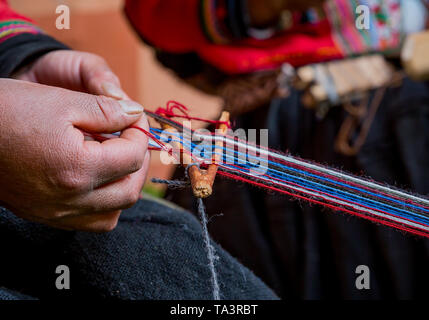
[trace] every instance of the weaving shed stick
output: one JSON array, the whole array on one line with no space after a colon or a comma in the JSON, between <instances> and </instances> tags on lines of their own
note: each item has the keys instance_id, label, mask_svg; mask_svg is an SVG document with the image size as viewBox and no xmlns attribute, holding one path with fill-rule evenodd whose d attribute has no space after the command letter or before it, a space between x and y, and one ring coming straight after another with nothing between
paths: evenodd
<instances>
[{"instance_id":1,"label":"weaving shed stick","mask_svg":"<svg viewBox=\"0 0 429 320\"><path fill-rule=\"evenodd\" d=\"M217 171L218 165L221 160L220 155L215 153L213 157L213 163L208 165L207 171L196 166L189 166L188 169L189 178L191 183L193 193L195 197L203 199L209 197L213 191L213 186ZM226 135L228 128L227 122L229 124L230 115L228 111L223 111L219 120L220 124L217 133L222 135ZM179 150L181 155L182 165L191 164L194 162L190 154L183 152L183 145L176 141L172 141L171 145ZM165 123L161 123L162 128L169 133L177 133L177 129ZM223 140L219 140L217 139L215 143L215 147L222 148L223 146Z\"/></svg>"},{"instance_id":2,"label":"weaving shed stick","mask_svg":"<svg viewBox=\"0 0 429 320\"><path fill-rule=\"evenodd\" d=\"M203 229L203 237L206 248L213 289L213 300L220 300L220 290L217 273L215 267L216 254L215 249L211 242L209 235L207 226L208 222L207 216L202 199L211 195L213 190L213 186L218 166L222 159L219 154L215 153L212 159L212 163L208 165L207 171L194 165L188 166L187 165L189 178L191 183L193 194L198 200L198 212L199 212ZM183 146L180 142L172 141L171 144L180 150L181 159L182 165L193 164L193 161L191 155L183 151ZM220 120L220 124L217 132L224 136L227 134L229 119L229 112L223 111ZM177 133L177 129L165 123L160 122L163 129L173 134ZM215 144L215 148L223 148L223 140L216 140Z\"/></svg>"}]
</instances>

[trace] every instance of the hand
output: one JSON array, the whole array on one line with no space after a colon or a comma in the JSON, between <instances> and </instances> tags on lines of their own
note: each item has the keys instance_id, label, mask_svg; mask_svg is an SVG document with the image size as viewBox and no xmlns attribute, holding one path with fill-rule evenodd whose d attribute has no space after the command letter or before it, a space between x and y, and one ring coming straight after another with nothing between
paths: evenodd
<instances>
[{"instance_id":1,"label":"hand","mask_svg":"<svg viewBox=\"0 0 429 320\"><path fill-rule=\"evenodd\" d=\"M146 135L135 129L125 129L134 123L149 131L147 120L142 114L143 108L135 102L127 101L118 101L107 97L97 96L16 80L0 79L0 201L19 217L66 229L92 231L109 231L115 227L121 210L132 206L138 199L145 177L149 161ZM85 140L82 131L97 133L110 133L123 130L120 138L101 142Z\"/></svg>"},{"instance_id":2,"label":"hand","mask_svg":"<svg viewBox=\"0 0 429 320\"><path fill-rule=\"evenodd\" d=\"M83 92L98 95L103 95L117 99L122 99L129 100L129 98L122 89L118 78L111 70L103 58L93 54L83 52L68 50L59 50L47 53L41 57L32 64L18 71L14 76L15 79L23 80Z\"/></svg>"}]
</instances>

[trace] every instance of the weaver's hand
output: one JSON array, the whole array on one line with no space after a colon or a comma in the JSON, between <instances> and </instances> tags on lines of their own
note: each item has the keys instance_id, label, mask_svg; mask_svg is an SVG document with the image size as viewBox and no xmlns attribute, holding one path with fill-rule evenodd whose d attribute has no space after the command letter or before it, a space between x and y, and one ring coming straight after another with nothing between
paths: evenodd
<instances>
[{"instance_id":1,"label":"weaver's hand","mask_svg":"<svg viewBox=\"0 0 429 320\"><path fill-rule=\"evenodd\" d=\"M61 89L28 82L0 78L0 200L3 205L19 216L31 220L66 229L94 231L109 231L115 227L121 209L127 208L134 204L138 199L148 166L147 138L145 134L135 129L125 129L133 123L148 130L147 118L142 114L143 108L135 102L128 102ZM85 141L82 131L104 133L115 132L123 130L121 137L100 143L95 141Z\"/></svg>"},{"instance_id":2,"label":"weaver's hand","mask_svg":"<svg viewBox=\"0 0 429 320\"><path fill-rule=\"evenodd\" d=\"M129 99L122 89L118 78L111 70L103 58L93 54L83 52L67 50L60 50L47 53L30 65L17 72L13 78L69 89L98 95L103 95L118 99Z\"/></svg>"}]
</instances>

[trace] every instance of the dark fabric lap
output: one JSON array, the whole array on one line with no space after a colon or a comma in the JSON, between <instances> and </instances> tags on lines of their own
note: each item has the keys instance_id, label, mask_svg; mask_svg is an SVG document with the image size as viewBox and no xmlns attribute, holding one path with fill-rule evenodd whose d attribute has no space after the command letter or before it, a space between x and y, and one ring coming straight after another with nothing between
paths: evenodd
<instances>
[{"instance_id":1,"label":"dark fabric lap","mask_svg":"<svg viewBox=\"0 0 429 320\"><path fill-rule=\"evenodd\" d=\"M5 209L1 209L0 220L0 233L2 260L0 267L0 299L19 299L27 297L44 298L70 297L75 298L168 299L212 299L212 289L209 270L199 222L188 212L156 200L143 200L124 212L116 229L110 233L98 234L57 230L35 223L28 222L18 218ZM219 277L222 299L275 299L276 295L250 271L239 263L216 244L219 259L216 264ZM58 290L55 285L57 265L67 265L70 270L70 290Z\"/></svg>"}]
</instances>

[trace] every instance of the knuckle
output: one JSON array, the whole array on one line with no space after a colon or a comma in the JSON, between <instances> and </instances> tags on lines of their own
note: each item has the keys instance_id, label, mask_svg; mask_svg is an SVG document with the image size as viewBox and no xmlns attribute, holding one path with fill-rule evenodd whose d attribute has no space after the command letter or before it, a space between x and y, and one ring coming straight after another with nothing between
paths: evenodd
<instances>
[{"instance_id":1,"label":"knuckle","mask_svg":"<svg viewBox=\"0 0 429 320\"><path fill-rule=\"evenodd\" d=\"M106 59L98 55L94 54L92 54L92 58L93 58L95 62L101 65L107 65L107 61L105 60Z\"/></svg>"},{"instance_id":2,"label":"knuckle","mask_svg":"<svg viewBox=\"0 0 429 320\"><path fill-rule=\"evenodd\" d=\"M95 96L95 101L98 106L101 110L105 112L108 111L109 108L112 103L112 99L105 96L104 96L98 95L100 96Z\"/></svg>"},{"instance_id":3,"label":"knuckle","mask_svg":"<svg viewBox=\"0 0 429 320\"><path fill-rule=\"evenodd\" d=\"M56 211L51 213L51 215L46 219L54 221L57 220L70 216L74 214L75 213L70 210L58 210Z\"/></svg>"},{"instance_id":4,"label":"knuckle","mask_svg":"<svg viewBox=\"0 0 429 320\"><path fill-rule=\"evenodd\" d=\"M141 149L136 147L136 152L130 164L132 172L134 172L138 171L143 167L145 159L145 154L142 150L138 150Z\"/></svg>"},{"instance_id":5,"label":"knuckle","mask_svg":"<svg viewBox=\"0 0 429 320\"><path fill-rule=\"evenodd\" d=\"M105 77L109 78L115 81L119 82L119 78L112 72L107 61L102 57L98 55L94 54L89 54L88 58L91 62L92 65L97 67L96 69L95 76L104 78Z\"/></svg>"},{"instance_id":6,"label":"knuckle","mask_svg":"<svg viewBox=\"0 0 429 320\"><path fill-rule=\"evenodd\" d=\"M96 103L103 114L107 122L113 126L119 126L123 123L124 117L123 112L122 114L121 109L117 101L111 98L103 96L96 96L95 99Z\"/></svg>"},{"instance_id":7,"label":"knuckle","mask_svg":"<svg viewBox=\"0 0 429 320\"><path fill-rule=\"evenodd\" d=\"M120 80L118 76L111 71L106 62L105 65L105 69L102 73L101 75L104 79L109 81L119 86L120 84Z\"/></svg>"},{"instance_id":8,"label":"knuckle","mask_svg":"<svg viewBox=\"0 0 429 320\"><path fill-rule=\"evenodd\" d=\"M144 112L142 116L140 119L142 126L147 130L151 129L150 128L149 121L147 116Z\"/></svg>"},{"instance_id":9,"label":"knuckle","mask_svg":"<svg viewBox=\"0 0 429 320\"><path fill-rule=\"evenodd\" d=\"M139 200L140 196L140 191L139 189L137 190L133 190L128 193L125 200L125 205L124 203L125 208L129 208L133 206Z\"/></svg>"},{"instance_id":10,"label":"knuckle","mask_svg":"<svg viewBox=\"0 0 429 320\"><path fill-rule=\"evenodd\" d=\"M54 212L46 219L51 220L57 220L62 218L66 216L68 216L64 213L59 211L55 212Z\"/></svg>"},{"instance_id":11,"label":"knuckle","mask_svg":"<svg viewBox=\"0 0 429 320\"><path fill-rule=\"evenodd\" d=\"M118 76L111 71L108 71L108 75L112 78L112 80L118 84L119 86L120 84L120 80Z\"/></svg>"},{"instance_id":12,"label":"knuckle","mask_svg":"<svg viewBox=\"0 0 429 320\"><path fill-rule=\"evenodd\" d=\"M96 231L101 233L105 233L113 231L117 226L118 224L118 220L120 215L120 211L115 213L114 212L113 217L112 217L99 226Z\"/></svg>"},{"instance_id":13,"label":"knuckle","mask_svg":"<svg viewBox=\"0 0 429 320\"><path fill-rule=\"evenodd\" d=\"M106 232L110 232L112 231L117 227L118 221L117 219L112 219L112 221L111 221L105 225L105 227L103 231Z\"/></svg>"},{"instance_id":14,"label":"knuckle","mask_svg":"<svg viewBox=\"0 0 429 320\"><path fill-rule=\"evenodd\" d=\"M54 100L56 105L55 112L56 112L55 116L59 118L61 117L66 119L72 117L76 111L75 108L77 106L82 102L81 99L82 95L80 93L67 91L68 90L58 90L58 89L54 91L54 94L51 99L52 103ZM59 100L62 103L58 103Z\"/></svg>"},{"instance_id":15,"label":"knuckle","mask_svg":"<svg viewBox=\"0 0 429 320\"><path fill-rule=\"evenodd\" d=\"M90 183L89 178L82 174L73 170L68 170L70 171L65 171L57 175L56 179L56 183L59 188L66 191L71 192L80 192L85 191L89 189Z\"/></svg>"},{"instance_id":16,"label":"knuckle","mask_svg":"<svg viewBox=\"0 0 429 320\"><path fill-rule=\"evenodd\" d=\"M102 57L99 55L93 53L85 52L81 52L82 56L86 61L89 61L93 64L106 64L106 60Z\"/></svg>"},{"instance_id":17,"label":"knuckle","mask_svg":"<svg viewBox=\"0 0 429 320\"><path fill-rule=\"evenodd\" d=\"M65 211L61 210L55 210L51 212L49 212L47 213L46 218L48 220L57 220L66 216L68 214Z\"/></svg>"}]
</instances>

